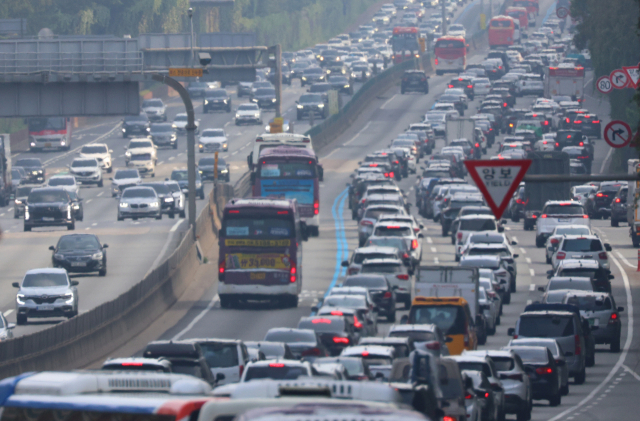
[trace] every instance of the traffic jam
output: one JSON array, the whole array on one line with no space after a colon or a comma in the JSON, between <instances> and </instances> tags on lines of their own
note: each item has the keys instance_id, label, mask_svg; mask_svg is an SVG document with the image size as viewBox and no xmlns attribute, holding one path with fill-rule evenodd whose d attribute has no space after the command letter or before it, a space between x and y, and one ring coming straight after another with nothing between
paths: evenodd
<instances>
[{"instance_id":1,"label":"traffic jam","mask_svg":"<svg viewBox=\"0 0 640 421\"><path fill-rule=\"evenodd\" d=\"M165 335L129 356L113 356L89 370L29 373L2 380L1 418L15 420L86 417L206 421L250 421L334 419L452 421L556 420L586 395L613 356L623 353L629 298L614 280L628 277L613 255L612 232L623 234L635 248L640 245L640 224L632 204L636 183L624 181L574 182L569 177L598 174L608 128L601 109L588 104L586 90L591 67L588 51L577 51L572 43L571 20L545 14L537 0L517 0L487 22L488 45L470 54L465 26L454 22L465 2L423 2L396 0L383 6L359 32L340 35L314 50L283 54L287 84L297 77L307 90L295 104L296 122L328 118L330 90L348 97L376 72L414 58L423 37L432 38L433 72L417 69L403 71L394 96L410 101L430 94L429 105L416 99L414 109L420 116L381 147L358 147L357 166L340 168L349 180L330 211L335 230L321 212L335 175L325 151L315 150L313 139L287 120L280 134L269 123L250 143L247 159L249 194L229 200L222 213L215 266L216 290L210 305L177 334ZM65 171L50 175L40 159L23 156L13 163L14 218L22 219L24 232L52 226L72 230L85 219L80 184L103 189L117 204L117 222L186 218L187 168L174 167L166 178L156 177L160 148L176 149L186 126L186 113L167 123L167 107L160 99L147 99L141 115L124 118L119 135L126 140L123 166L116 169L108 143L85 144ZM51 247L51 267L29 270L16 287L16 322L26 326L29 318L74 317L80 312L77 273L107 276L107 245L94 232L61 235ZM233 124L266 126L262 113L276 101L271 74L236 89L250 100L235 107L227 90L193 81L189 92L203 99L203 111L236 112ZM199 124L196 196L206 198L205 181L232 182L229 151L232 141L223 128ZM254 310L267 330L249 339L212 335L183 338L212 309L229 317ZM65 118L29 120L33 150L69 148ZM319 275L312 272L319 242L328 239L336 267L333 282L323 279L322 289L310 303L305 296ZM13 325L0 313L6 338L12 338ZM629 174L637 174L640 161L629 160ZM560 176L551 180L522 179L526 176ZM215 317L203 330L215 332ZM251 329L237 318L236 330ZM440 10L446 10L446 35Z\"/></svg>"}]
</instances>

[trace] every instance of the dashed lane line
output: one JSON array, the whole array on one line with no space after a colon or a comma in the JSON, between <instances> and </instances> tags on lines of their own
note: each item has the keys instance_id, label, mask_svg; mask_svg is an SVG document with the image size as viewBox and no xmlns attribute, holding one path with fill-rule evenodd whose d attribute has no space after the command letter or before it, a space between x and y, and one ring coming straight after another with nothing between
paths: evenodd
<instances>
[{"instance_id":1,"label":"dashed lane line","mask_svg":"<svg viewBox=\"0 0 640 421\"><path fill-rule=\"evenodd\" d=\"M532 263L532 260L528 257L526 258L525 259L528 264L530 264Z\"/></svg>"},{"instance_id":2,"label":"dashed lane line","mask_svg":"<svg viewBox=\"0 0 640 421\"><path fill-rule=\"evenodd\" d=\"M433 241L431 237L427 237L426 239L428 244L433 244Z\"/></svg>"},{"instance_id":3,"label":"dashed lane line","mask_svg":"<svg viewBox=\"0 0 640 421\"><path fill-rule=\"evenodd\" d=\"M534 269L530 268L529 271L529 272L532 278L533 277L535 276L535 272Z\"/></svg>"},{"instance_id":4,"label":"dashed lane line","mask_svg":"<svg viewBox=\"0 0 640 421\"><path fill-rule=\"evenodd\" d=\"M3 313L4 316L7 317L14 312L14 309L10 309Z\"/></svg>"},{"instance_id":5,"label":"dashed lane line","mask_svg":"<svg viewBox=\"0 0 640 421\"><path fill-rule=\"evenodd\" d=\"M171 227L170 232L173 232L177 230L179 226L183 221L184 220L179 220Z\"/></svg>"},{"instance_id":6,"label":"dashed lane line","mask_svg":"<svg viewBox=\"0 0 640 421\"><path fill-rule=\"evenodd\" d=\"M432 247L430 248L432 253L436 253L437 251L436 247Z\"/></svg>"},{"instance_id":7,"label":"dashed lane line","mask_svg":"<svg viewBox=\"0 0 640 421\"><path fill-rule=\"evenodd\" d=\"M527 254L526 250L524 248L520 247L520 250L522 254Z\"/></svg>"},{"instance_id":8,"label":"dashed lane line","mask_svg":"<svg viewBox=\"0 0 640 421\"><path fill-rule=\"evenodd\" d=\"M536 285L534 284L530 284L529 291L535 291Z\"/></svg>"}]
</instances>

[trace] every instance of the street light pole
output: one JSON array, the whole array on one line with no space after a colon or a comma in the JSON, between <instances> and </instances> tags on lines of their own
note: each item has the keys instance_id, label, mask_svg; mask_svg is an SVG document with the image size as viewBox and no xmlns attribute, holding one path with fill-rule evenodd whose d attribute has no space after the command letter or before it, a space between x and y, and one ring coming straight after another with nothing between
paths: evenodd
<instances>
[{"instance_id":1,"label":"street light pole","mask_svg":"<svg viewBox=\"0 0 640 421\"><path fill-rule=\"evenodd\" d=\"M442 34L443 36L447 34L447 30L446 13L446 1L444 0L440 0L442 3Z\"/></svg>"},{"instance_id":2,"label":"street light pole","mask_svg":"<svg viewBox=\"0 0 640 421\"><path fill-rule=\"evenodd\" d=\"M190 40L191 56L191 65L193 66L195 65L194 44L194 38L193 21L192 16L193 18L193 8L190 7L188 10L188 15L190 22L190 26L191 36Z\"/></svg>"},{"instance_id":3,"label":"street light pole","mask_svg":"<svg viewBox=\"0 0 640 421\"><path fill-rule=\"evenodd\" d=\"M188 121L186 126L187 144L187 149L188 191L188 215L189 223L192 229L192 233L194 241L196 240L196 175L195 152L195 132L196 128L195 121L195 115L192 101L187 91L182 84L167 75L153 74L152 79L167 85L179 93L185 107Z\"/></svg>"}]
</instances>

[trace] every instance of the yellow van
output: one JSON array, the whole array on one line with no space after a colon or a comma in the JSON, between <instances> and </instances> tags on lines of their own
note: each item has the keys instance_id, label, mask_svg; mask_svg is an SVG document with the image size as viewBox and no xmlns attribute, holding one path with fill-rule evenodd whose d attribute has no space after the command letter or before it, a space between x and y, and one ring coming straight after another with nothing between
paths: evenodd
<instances>
[{"instance_id":1,"label":"yellow van","mask_svg":"<svg viewBox=\"0 0 640 421\"><path fill-rule=\"evenodd\" d=\"M412 303L407 322L410 324L435 324L449 339L447 343L448 350L451 355L457 355L461 354L463 350L473 350L477 349L478 341L475 329L475 320L471 313L468 303L464 298L458 297L415 297Z\"/></svg>"}]
</instances>

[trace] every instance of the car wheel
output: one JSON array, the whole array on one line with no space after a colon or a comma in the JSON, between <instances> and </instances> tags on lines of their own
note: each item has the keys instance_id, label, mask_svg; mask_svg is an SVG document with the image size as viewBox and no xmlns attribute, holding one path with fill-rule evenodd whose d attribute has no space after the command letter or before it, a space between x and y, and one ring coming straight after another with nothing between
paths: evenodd
<instances>
[{"instance_id":1,"label":"car wheel","mask_svg":"<svg viewBox=\"0 0 640 421\"><path fill-rule=\"evenodd\" d=\"M109 167L107 170L107 173L112 173L113 169L113 167Z\"/></svg>"},{"instance_id":2,"label":"car wheel","mask_svg":"<svg viewBox=\"0 0 640 421\"><path fill-rule=\"evenodd\" d=\"M544 242L544 237L540 236L536 236L536 246L537 248L541 248L544 247L545 241Z\"/></svg>"},{"instance_id":3,"label":"car wheel","mask_svg":"<svg viewBox=\"0 0 640 421\"><path fill-rule=\"evenodd\" d=\"M389 323L394 323L396 320L396 313L394 309L392 309L390 314L387 315L386 318Z\"/></svg>"},{"instance_id":4,"label":"car wheel","mask_svg":"<svg viewBox=\"0 0 640 421\"><path fill-rule=\"evenodd\" d=\"M175 213L171 212L173 213L169 213L169 217L170 219L174 219L175 217Z\"/></svg>"},{"instance_id":5,"label":"car wheel","mask_svg":"<svg viewBox=\"0 0 640 421\"><path fill-rule=\"evenodd\" d=\"M99 276L103 277L106 276L107 272L107 268L106 267L104 268L99 271Z\"/></svg>"},{"instance_id":6,"label":"car wheel","mask_svg":"<svg viewBox=\"0 0 640 421\"><path fill-rule=\"evenodd\" d=\"M219 295L220 303L221 308L230 308L231 306L231 300L225 295Z\"/></svg>"},{"instance_id":7,"label":"car wheel","mask_svg":"<svg viewBox=\"0 0 640 421\"><path fill-rule=\"evenodd\" d=\"M549 398L550 406L555 407L560 405L561 403L561 395L559 394L555 396L553 396L550 400Z\"/></svg>"},{"instance_id":8,"label":"car wheel","mask_svg":"<svg viewBox=\"0 0 640 421\"><path fill-rule=\"evenodd\" d=\"M178 142L176 141L173 146L173 148L175 151L178 147Z\"/></svg>"},{"instance_id":9,"label":"car wheel","mask_svg":"<svg viewBox=\"0 0 640 421\"><path fill-rule=\"evenodd\" d=\"M67 229L70 230L75 230L75 221L73 222L67 226Z\"/></svg>"},{"instance_id":10,"label":"car wheel","mask_svg":"<svg viewBox=\"0 0 640 421\"><path fill-rule=\"evenodd\" d=\"M567 382L567 385L561 387L560 390L560 394L563 396L565 396L569 394L569 386Z\"/></svg>"},{"instance_id":11,"label":"car wheel","mask_svg":"<svg viewBox=\"0 0 640 421\"><path fill-rule=\"evenodd\" d=\"M180 211L180 215L179 213L180 218L184 218L186 217L186 213L185 210Z\"/></svg>"},{"instance_id":12,"label":"car wheel","mask_svg":"<svg viewBox=\"0 0 640 421\"><path fill-rule=\"evenodd\" d=\"M591 367L595 366L595 353L586 356L585 361L586 359L585 363L586 367Z\"/></svg>"},{"instance_id":13,"label":"car wheel","mask_svg":"<svg viewBox=\"0 0 640 421\"><path fill-rule=\"evenodd\" d=\"M202 200L205 198L204 192L202 190L199 194L199 199Z\"/></svg>"},{"instance_id":14,"label":"car wheel","mask_svg":"<svg viewBox=\"0 0 640 421\"><path fill-rule=\"evenodd\" d=\"M25 325L27 322L28 318L26 315L22 314L18 314L16 319L17 325Z\"/></svg>"},{"instance_id":15,"label":"car wheel","mask_svg":"<svg viewBox=\"0 0 640 421\"><path fill-rule=\"evenodd\" d=\"M615 219L612 217L610 221L611 228L612 227L619 227L619 221L616 219Z\"/></svg>"},{"instance_id":16,"label":"car wheel","mask_svg":"<svg viewBox=\"0 0 640 421\"><path fill-rule=\"evenodd\" d=\"M100 179L97 184L97 188L98 187L102 188L104 185L104 183L102 179Z\"/></svg>"},{"instance_id":17,"label":"car wheel","mask_svg":"<svg viewBox=\"0 0 640 421\"><path fill-rule=\"evenodd\" d=\"M516 291L516 280L514 279L510 281L510 291L511 293L515 293Z\"/></svg>"},{"instance_id":18,"label":"car wheel","mask_svg":"<svg viewBox=\"0 0 640 421\"><path fill-rule=\"evenodd\" d=\"M552 264L552 262L551 257L550 259L547 255L546 259L546 263L548 264Z\"/></svg>"},{"instance_id":19,"label":"car wheel","mask_svg":"<svg viewBox=\"0 0 640 421\"><path fill-rule=\"evenodd\" d=\"M19 214L14 212L14 219L18 219L19 218Z\"/></svg>"},{"instance_id":20,"label":"car wheel","mask_svg":"<svg viewBox=\"0 0 640 421\"><path fill-rule=\"evenodd\" d=\"M511 298L511 294L509 290L504 296L504 301L503 299L504 304L510 304Z\"/></svg>"},{"instance_id":21,"label":"car wheel","mask_svg":"<svg viewBox=\"0 0 640 421\"><path fill-rule=\"evenodd\" d=\"M583 367L582 371L577 375L574 378L575 385L576 384L582 384L585 382L586 378L586 369Z\"/></svg>"},{"instance_id":22,"label":"car wheel","mask_svg":"<svg viewBox=\"0 0 640 421\"><path fill-rule=\"evenodd\" d=\"M163 215L161 214L163 213L161 213L154 218L157 220L161 220Z\"/></svg>"},{"instance_id":23,"label":"car wheel","mask_svg":"<svg viewBox=\"0 0 640 421\"><path fill-rule=\"evenodd\" d=\"M610 347L610 351L613 353L619 353L621 349L620 344L620 336L619 336L611 342Z\"/></svg>"}]
</instances>

